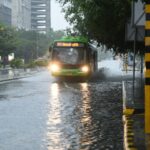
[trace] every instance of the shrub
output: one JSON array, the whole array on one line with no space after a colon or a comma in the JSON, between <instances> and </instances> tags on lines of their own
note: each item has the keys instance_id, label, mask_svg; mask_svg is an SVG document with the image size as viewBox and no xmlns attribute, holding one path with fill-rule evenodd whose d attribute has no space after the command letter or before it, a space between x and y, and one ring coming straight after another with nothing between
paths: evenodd
<instances>
[{"instance_id":1,"label":"shrub","mask_svg":"<svg viewBox=\"0 0 150 150\"><path fill-rule=\"evenodd\" d=\"M35 68L36 66L35 62L32 61L24 66L27 68Z\"/></svg>"},{"instance_id":2,"label":"shrub","mask_svg":"<svg viewBox=\"0 0 150 150\"><path fill-rule=\"evenodd\" d=\"M48 61L43 59L44 60L36 60L35 62L36 66L43 67L49 66L48 65Z\"/></svg>"},{"instance_id":3,"label":"shrub","mask_svg":"<svg viewBox=\"0 0 150 150\"><path fill-rule=\"evenodd\" d=\"M13 68L23 68L24 67L24 63L22 59L16 58L18 59L12 59L14 60L10 61L10 66Z\"/></svg>"}]
</instances>

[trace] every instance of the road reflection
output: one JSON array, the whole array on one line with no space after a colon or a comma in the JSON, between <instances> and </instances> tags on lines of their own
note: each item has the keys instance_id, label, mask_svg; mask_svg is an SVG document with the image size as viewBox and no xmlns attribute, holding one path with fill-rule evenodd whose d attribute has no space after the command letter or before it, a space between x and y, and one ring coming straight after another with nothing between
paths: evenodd
<instances>
[{"instance_id":1,"label":"road reflection","mask_svg":"<svg viewBox=\"0 0 150 150\"><path fill-rule=\"evenodd\" d=\"M55 150L64 150L59 148L62 146L58 146L61 144L61 131L59 129L61 128L58 128L59 124L61 124L62 120L61 119L60 105L59 92L59 85L56 83L55 83L51 85L51 90L50 88L51 94L51 98L49 102L49 107L50 109L48 115L48 119L47 123L48 127L47 137L48 141L48 150L52 150L52 146Z\"/></svg>"},{"instance_id":2,"label":"road reflection","mask_svg":"<svg viewBox=\"0 0 150 150\"><path fill-rule=\"evenodd\" d=\"M103 97L103 89L100 94L96 91L98 86L95 87L88 84L90 83L81 83L75 84L69 83L63 84L57 83L53 83L50 87L50 97L48 103L48 112L46 136L46 146L48 150L86 150L105 149L109 148L112 149L116 147L113 143L113 137L116 132L112 130L116 125L116 120L114 124L114 118L111 122L113 123L108 123L112 117L109 113L109 110L106 110L106 106L110 106L109 109L112 110L112 105L114 111L116 107L114 103L114 98L110 99L109 105L106 105ZM99 94L99 96L95 101L95 94ZM108 93L111 91L107 91L107 96L104 96L108 99ZM102 86L107 89L107 86ZM119 128L117 127L116 131Z\"/></svg>"},{"instance_id":3,"label":"road reflection","mask_svg":"<svg viewBox=\"0 0 150 150\"><path fill-rule=\"evenodd\" d=\"M81 103L82 101L82 107L81 105L82 111L81 123L82 125L82 133L80 141L81 145L81 149L89 149L90 146L92 142L92 138L91 140L92 137L91 132L92 134L91 130L92 132L92 125L91 110L91 105L90 92L88 88L88 84L86 83L82 83L80 84L81 86L82 98Z\"/></svg>"},{"instance_id":4,"label":"road reflection","mask_svg":"<svg viewBox=\"0 0 150 150\"><path fill-rule=\"evenodd\" d=\"M121 97L121 82L90 82L86 83L76 82L56 82L54 78L49 78L49 73L43 72L29 78L25 78L17 81L13 81L9 83L1 84L0 89L0 121L1 119L0 127L1 131L0 142L0 149L7 150L23 149L34 150L109 150L119 150L123 149L123 144L122 139L123 135L122 122L122 102L120 101Z\"/></svg>"},{"instance_id":5,"label":"road reflection","mask_svg":"<svg viewBox=\"0 0 150 150\"><path fill-rule=\"evenodd\" d=\"M51 125L56 125L60 123L61 123L61 116L60 109L61 111L60 106L59 91L59 85L57 83L53 83L55 84L52 84L51 89L52 99L51 97L50 103L50 107L51 109L49 115L49 121L47 121L51 123Z\"/></svg>"}]
</instances>

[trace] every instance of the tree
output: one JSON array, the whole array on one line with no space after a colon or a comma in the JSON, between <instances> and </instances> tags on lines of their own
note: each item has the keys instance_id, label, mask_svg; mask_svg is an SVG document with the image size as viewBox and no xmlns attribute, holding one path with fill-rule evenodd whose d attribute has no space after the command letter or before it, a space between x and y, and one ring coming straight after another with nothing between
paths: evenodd
<instances>
[{"instance_id":1,"label":"tree","mask_svg":"<svg viewBox=\"0 0 150 150\"><path fill-rule=\"evenodd\" d=\"M7 55L11 53L15 50L16 46L16 42L17 42L15 34L15 30L13 28L2 26L4 25L0 25L0 55L3 56L9 56Z\"/></svg>"},{"instance_id":2,"label":"tree","mask_svg":"<svg viewBox=\"0 0 150 150\"><path fill-rule=\"evenodd\" d=\"M32 31L26 31L22 29L20 30L18 30L17 33L17 37L18 41L17 46L15 50L15 57L17 58L21 58L25 60L25 62L28 62L34 59L32 58L35 58L36 44L36 33Z\"/></svg>"},{"instance_id":3,"label":"tree","mask_svg":"<svg viewBox=\"0 0 150 150\"><path fill-rule=\"evenodd\" d=\"M7 27L3 25L0 24L0 55L2 59L2 63L5 68L6 63L7 65L8 63L8 55L14 51L16 46L16 41L15 30L13 28Z\"/></svg>"},{"instance_id":4,"label":"tree","mask_svg":"<svg viewBox=\"0 0 150 150\"><path fill-rule=\"evenodd\" d=\"M46 53L48 50L51 43L58 38L62 37L64 34L64 32L62 31L54 31L51 29L48 34L44 34L33 31L18 30L17 33L18 43L17 47L15 51L15 55L17 58L21 58L25 59L25 62L29 62L39 57L41 57L46 54Z\"/></svg>"},{"instance_id":5,"label":"tree","mask_svg":"<svg viewBox=\"0 0 150 150\"><path fill-rule=\"evenodd\" d=\"M6 58L10 53L14 52L16 58L21 58L25 60L25 62L29 62L33 60L46 54L47 51L48 53L48 49L51 43L55 40L62 37L64 35L64 31L53 31L53 29L52 28L48 34L37 33L39 32L33 31L28 31L21 29L16 29L16 30L11 27L7 27L3 25L0 24L0 56L2 56L2 58Z\"/></svg>"},{"instance_id":6,"label":"tree","mask_svg":"<svg viewBox=\"0 0 150 150\"><path fill-rule=\"evenodd\" d=\"M63 36L65 35L64 31L60 30L55 31L51 28L49 31L48 35L47 35L49 38L49 45L53 43L55 39L56 40L59 39Z\"/></svg>"},{"instance_id":7,"label":"tree","mask_svg":"<svg viewBox=\"0 0 150 150\"><path fill-rule=\"evenodd\" d=\"M125 44L125 29L126 23L130 16L131 2L130 0L78 0L56 0L61 3L64 7L63 11L66 13L65 17L70 23L74 25L74 29L87 36L91 39L98 41L98 43L105 45L109 48L114 48L117 52L122 51L129 46Z\"/></svg>"}]
</instances>

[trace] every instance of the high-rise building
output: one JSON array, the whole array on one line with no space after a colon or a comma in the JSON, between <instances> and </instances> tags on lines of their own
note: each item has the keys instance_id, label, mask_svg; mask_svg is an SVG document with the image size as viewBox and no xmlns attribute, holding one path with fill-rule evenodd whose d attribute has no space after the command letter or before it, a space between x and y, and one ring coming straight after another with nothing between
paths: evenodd
<instances>
[{"instance_id":1,"label":"high-rise building","mask_svg":"<svg viewBox=\"0 0 150 150\"><path fill-rule=\"evenodd\" d=\"M30 30L31 28L31 0L12 0L12 26L16 27L20 29Z\"/></svg>"},{"instance_id":2,"label":"high-rise building","mask_svg":"<svg viewBox=\"0 0 150 150\"><path fill-rule=\"evenodd\" d=\"M51 6L50 8L51 3L49 2L52 0L31 0L31 29L38 32L43 33L47 33L51 27L51 17L50 10Z\"/></svg>"},{"instance_id":3,"label":"high-rise building","mask_svg":"<svg viewBox=\"0 0 150 150\"><path fill-rule=\"evenodd\" d=\"M11 25L17 28L22 29L29 30L33 30L42 33L46 33L50 30L51 26L51 12L50 14L51 6L51 0L0 0L0 22L7 25Z\"/></svg>"},{"instance_id":4,"label":"high-rise building","mask_svg":"<svg viewBox=\"0 0 150 150\"><path fill-rule=\"evenodd\" d=\"M11 12L12 0L0 0L0 23L7 25L11 25Z\"/></svg>"}]
</instances>

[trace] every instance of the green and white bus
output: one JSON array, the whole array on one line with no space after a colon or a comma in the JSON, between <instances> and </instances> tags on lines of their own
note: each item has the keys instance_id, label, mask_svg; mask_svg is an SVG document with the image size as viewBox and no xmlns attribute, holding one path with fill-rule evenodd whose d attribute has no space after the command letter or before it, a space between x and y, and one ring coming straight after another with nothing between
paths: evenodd
<instances>
[{"instance_id":1,"label":"green and white bus","mask_svg":"<svg viewBox=\"0 0 150 150\"><path fill-rule=\"evenodd\" d=\"M97 53L96 49L89 44L87 39L83 37L75 36L67 36L69 37L64 37L61 39L54 41L53 45L50 49L51 60L50 61L50 68L52 76L59 77L89 77L96 69L97 71Z\"/></svg>"}]
</instances>

